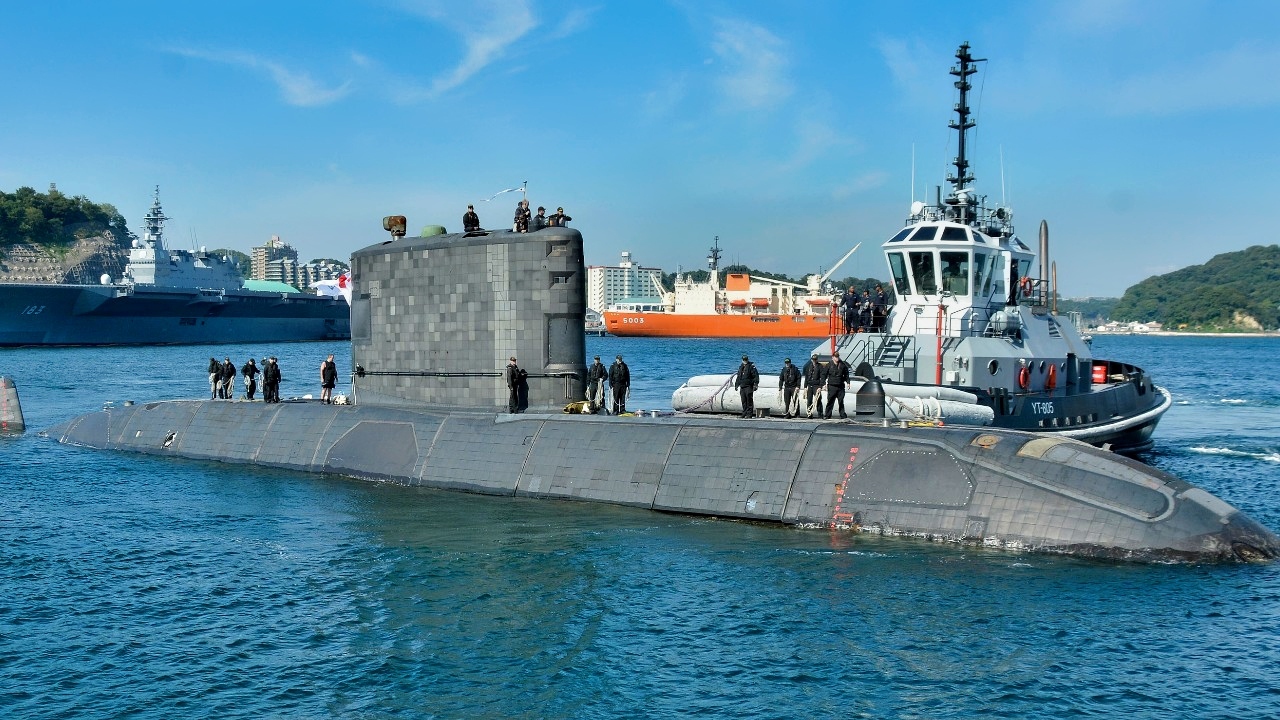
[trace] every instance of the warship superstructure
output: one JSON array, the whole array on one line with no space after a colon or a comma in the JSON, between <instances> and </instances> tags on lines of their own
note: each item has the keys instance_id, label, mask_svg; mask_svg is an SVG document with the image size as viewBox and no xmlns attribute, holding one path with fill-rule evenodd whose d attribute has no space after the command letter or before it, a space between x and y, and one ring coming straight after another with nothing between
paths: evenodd
<instances>
[{"instance_id":1,"label":"warship superstructure","mask_svg":"<svg viewBox=\"0 0 1280 720\"><path fill-rule=\"evenodd\" d=\"M163 237L164 214L157 189L153 203L145 218L142 238L134 240L122 278L103 277L100 285L33 283L0 283L0 346L50 346L182 344L284 341L340 340L350 338L349 306L343 299L298 292L248 290L236 263L201 250L194 252L167 247Z\"/></svg>"}]
</instances>

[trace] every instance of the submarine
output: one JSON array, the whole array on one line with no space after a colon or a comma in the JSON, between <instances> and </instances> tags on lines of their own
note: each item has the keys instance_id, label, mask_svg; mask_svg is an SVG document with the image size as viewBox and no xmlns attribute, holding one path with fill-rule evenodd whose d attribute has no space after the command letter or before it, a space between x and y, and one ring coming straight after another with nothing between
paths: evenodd
<instances>
[{"instance_id":1,"label":"submarine","mask_svg":"<svg viewBox=\"0 0 1280 720\"><path fill-rule=\"evenodd\" d=\"M352 254L352 390L341 405L303 399L274 403L194 400L128 403L75 417L44 432L59 442L92 448L271 467L491 495L608 503L671 512L820 529L922 538L940 542L1117 560L1192 562L1266 561L1280 555L1280 538L1224 501L1170 474L1072 438L987 427L892 422L883 416L884 399L864 386L849 422L691 415L603 416L565 412L579 405L585 394L585 268L581 233L559 226L526 233L488 230L405 238L401 215L383 222L393 236ZM518 412L510 414L503 368L512 355L529 374Z\"/></svg>"}]
</instances>

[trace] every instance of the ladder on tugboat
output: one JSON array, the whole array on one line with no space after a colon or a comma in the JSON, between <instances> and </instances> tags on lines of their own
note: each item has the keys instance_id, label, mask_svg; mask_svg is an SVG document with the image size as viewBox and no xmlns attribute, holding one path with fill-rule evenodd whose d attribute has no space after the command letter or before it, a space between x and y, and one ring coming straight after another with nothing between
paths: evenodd
<instances>
[{"instance_id":1,"label":"ladder on tugboat","mask_svg":"<svg viewBox=\"0 0 1280 720\"><path fill-rule=\"evenodd\" d=\"M911 341L910 336L902 336L896 335L886 337L884 341L879 347L872 364L878 367L902 367Z\"/></svg>"}]
</instances>

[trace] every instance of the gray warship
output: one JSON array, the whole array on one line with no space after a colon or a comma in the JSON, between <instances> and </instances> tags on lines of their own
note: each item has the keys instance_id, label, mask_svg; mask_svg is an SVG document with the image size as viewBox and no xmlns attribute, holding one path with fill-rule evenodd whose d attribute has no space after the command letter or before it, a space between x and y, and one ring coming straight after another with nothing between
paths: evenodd
<instances>
[{"instance_id":1,"label":"gray warship","mask_svg":"<svg viewBox=\"0 0 1280 720\"><path fill-rule=\"evenodd\" d=\"M1154 428L1173 400L1142 368L1119 361L1096 358L1074 325L1051 311L1057 288L1048 264L1048 225L1041 221L1038 255L1015 234L1012 211L1005 207L988 207L986 198L976 193L967 155L966 132L975 126L967 102L976 63L966 42L955 53L959 64L951 69L959 95L951 128L957 131L958 143L950 194L944 199L939 188L935 203L913 202L906 224L881 245L897 299L880 330L833 336L812 351L825 363L836 353L853 368L855 378L848 388L855 394L871 379L887 394L889 415L894 419L931 420L1026 430L1077 439L1128 455L1150 450ZM736 412L741 405L726 375L695 376L672 395L675 409L704 412ZM784 411L778 393L765 389L756 400L756 406Z\"/></svg>"},{"instance_id":2,"label":"gray warship","mask_svg":"<svg viewBox=\"0 0 1280 720\"><path fill-rule=\"evenodd\" d=\"M166 247L163 237L164 216L157 187L153 204L144 219L144 236L133 241L123 278L104 276L100 285L32 283L7 283L0 285L0 347L180 344L344 340L350 337L349 307L344 299L295 292L275 292L246 289L240 271L231 261L202 251L194 252Z\"/></svg>"},{"instance_id":3,"label":"gray warship","mask_svg":"<svg viewBox=\"0 0 1280 720\"><path fill-rule=\"evenodd\" d=\"M883 399L859 397L859 421L831 422L670 414L644 417L572 414L584 398L586 281L582 237L576 229L557 227L530 232L486 231L387 240L353 253L352 360L355 371L345 405L296 400L274 404L193 400L122 404L76 417L44 432L59 442L95 448L280 468L492 495L619 504L647 509L851 532L907 536L961 544L1127 560L1192 561L1259 561L1278 557L1280 539L1226 502L1171 475L1071 438L992 428L919 426L883 419ZM522 412L508 414L504 367L513 354L529 374Z\"/></svg>"}]
</instances>

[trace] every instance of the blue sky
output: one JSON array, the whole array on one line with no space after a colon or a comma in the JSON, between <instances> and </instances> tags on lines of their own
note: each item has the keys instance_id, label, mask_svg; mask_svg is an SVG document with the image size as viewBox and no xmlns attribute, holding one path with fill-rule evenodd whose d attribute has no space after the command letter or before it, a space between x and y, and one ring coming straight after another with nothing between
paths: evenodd
<instances>
[{"instance_id":1,"label":"blue sky","mask_svg":"<svg viewBox=\"0 0 1280 720\"><path fill-rule=\"evenodd\" d=\"M917 199L942 181L953 156L951 56L963 40L983 59L971 104L979 122L971 156L980 191L1013 207L1020 235L1033 241L1041 218L1048 220L1061 290L1066 296L1117 295L1143 278L1205 261L1216 254L1276 242L1258 208L1272 206L1280 142L1280 3L1093 0L1062 2L542 2L538 0L267 2L22 2L6 9L1 57L7 82L0 96L0 190L58 188L117 206L136 232L157 183L170 221L168 237L180 246L249 248L279 234L305 257L341 257L383 238L381 217L404 213L413 232L429 223L457 230L466 204L475 201L485 227L509 226L516 197L477 202L527 180L532 205L563 206L584 235L588 264L615 264L624 249L647 267L699 269L715 235L729 260L795 276L828 268L858 241L867 243L837 274L887 275L878 245L900 227L912 198L913 152Z\"/></svg>"}]
</instances>

